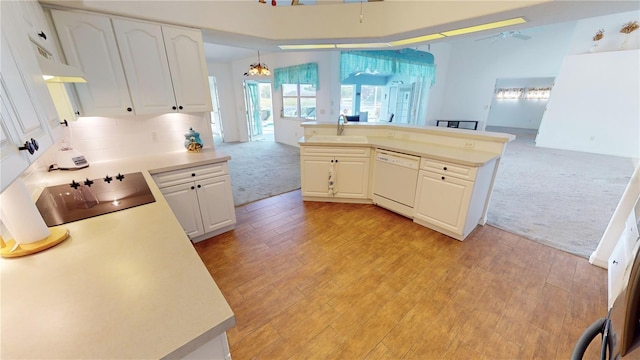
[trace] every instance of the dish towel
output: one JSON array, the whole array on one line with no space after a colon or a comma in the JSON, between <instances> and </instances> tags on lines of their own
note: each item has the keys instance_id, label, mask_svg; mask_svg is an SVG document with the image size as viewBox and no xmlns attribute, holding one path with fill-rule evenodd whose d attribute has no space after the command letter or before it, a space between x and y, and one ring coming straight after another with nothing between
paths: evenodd
<instances>
[{"instance_id":1,"label":"dish towel","mask_svg":"<svg viewBox=\"0 0 640 360\"><path fill-rule=\"evenodd\" d=\"M335 186L335 177L334 164L332 160L329 165L328 185L328 191L330 195L335 195L336 191Z\"/></svg>"}]
</instances>

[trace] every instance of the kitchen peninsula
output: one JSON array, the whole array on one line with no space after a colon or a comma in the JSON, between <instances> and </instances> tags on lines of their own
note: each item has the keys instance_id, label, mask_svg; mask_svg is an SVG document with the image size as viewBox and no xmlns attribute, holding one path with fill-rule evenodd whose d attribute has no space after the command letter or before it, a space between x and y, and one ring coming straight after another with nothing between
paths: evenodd
<instances>
[{"instance_id":1,"label":"kitchen peninsula","mask_svg":"<svg viewBox=\"0 0 640 360\"><path fill-rule=\"evenodd\" d=\"M70 230L70 238L48 250L21 258L1 259L2 309L1 319L2 339L1 358L36 358L177 358L204 357L227 358L229 353L225 332L235 324L234 314L192 245L152 177L153 174L224 163L230 158L226 155L209 149L200 153L180 152L105 162L97 162L82 170L32 173L25 177L25 182L36 198L43 187L87 178L101 178L108 174L142 171L156 202L62 225Z\"/></svg>"},{"instance_id":2,"label":"kitchen peninsula","mask_svg":"<svg viewBox=\"0 0 640 360\"><path fill-rule=\"evenodd\" d=\"M500 159L508 142L516 137L510 134L438 127L377 123L350 123L344 124L313 122L303 122L304 137L300 139L302 192L304 201L321 201L363 203L373 203L410 218L417 223L462 241L479 224L484 226Z\"/></svg>"}]
</instances>

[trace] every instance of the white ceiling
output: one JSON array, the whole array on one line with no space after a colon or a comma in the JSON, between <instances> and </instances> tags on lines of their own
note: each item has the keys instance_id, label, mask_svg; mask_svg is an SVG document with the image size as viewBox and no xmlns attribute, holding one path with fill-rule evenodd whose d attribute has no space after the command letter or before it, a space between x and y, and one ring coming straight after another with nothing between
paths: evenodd
<instances>
[{"instance_id":1,"label":"white ceiling","mask_svg":"<svg viewBox=\"0 0 640 360\"><path fill-rule=\"evenodd\" d=\"M276 45L287 44L370 42L386 42L516 17L526 17L526 24L432 41L432 43L491 36L505 30L523 30L551 24L635 10L640 10L640 1L634 0L611 1L589 0L390 0L371 2L342 4L327 0L318 1L318 5L290 6L272 6L260 3L256 0L192 0L170 1L144 0L132 1L38 0L55 6L68 7L203 29L207 61L224 63L257 56L257 49L263 54L282 51ZM357 21L362 13L364 21Z\"/></svg>"}]
</instances>

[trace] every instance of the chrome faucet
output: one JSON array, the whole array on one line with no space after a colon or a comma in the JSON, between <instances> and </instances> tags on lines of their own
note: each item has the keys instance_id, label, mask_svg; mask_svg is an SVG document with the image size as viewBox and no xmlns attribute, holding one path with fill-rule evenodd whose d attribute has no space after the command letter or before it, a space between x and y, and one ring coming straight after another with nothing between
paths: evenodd
<instances>
[{"instance_id":1,"label":"chrome faucet","mask_svg":"<svg viewBox=\"0 0 640 360\"><path fill-rule=\"evenodd\" d=\"M337 135L341 135L343 133L344 129L344 125L346 122L346 118L344 114L341 114L338 119L337 130ZM341 122L342 119L342 124Z\"/></svg>"}]
</instances>

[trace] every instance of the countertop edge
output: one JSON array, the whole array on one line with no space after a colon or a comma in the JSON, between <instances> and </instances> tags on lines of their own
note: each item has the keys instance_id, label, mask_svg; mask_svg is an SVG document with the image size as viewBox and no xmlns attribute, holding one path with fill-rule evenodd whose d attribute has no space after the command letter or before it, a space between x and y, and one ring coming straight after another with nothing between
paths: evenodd
<instances>
[{"instance_id":1,"label":"countertop edge","mask_svg":"<svg viewBox=\"0 0 640 360\"><path fill-rule=\"evenodd\" d=\"M303 137L297 142L301 146L317 146L348 147L368 147L376 149L384 149L422 157L426 157L443 161L448 161L463 165L472 166L481 166L499 157L500 154L474 150L469 150L450 147L413 141L407 141L403 140L403 142L412 145L407 147L400 147L388 144L375 137L367 137L367 143L357 142L345 142L317 141L309 142ZM461 152L467 152L476 157L482 158L474 161L464 157L449 155L445 156L426 151L417 151L411 147L423 147L432 146L441 149L450 153Z\"/></svg>"}]
</instances>

